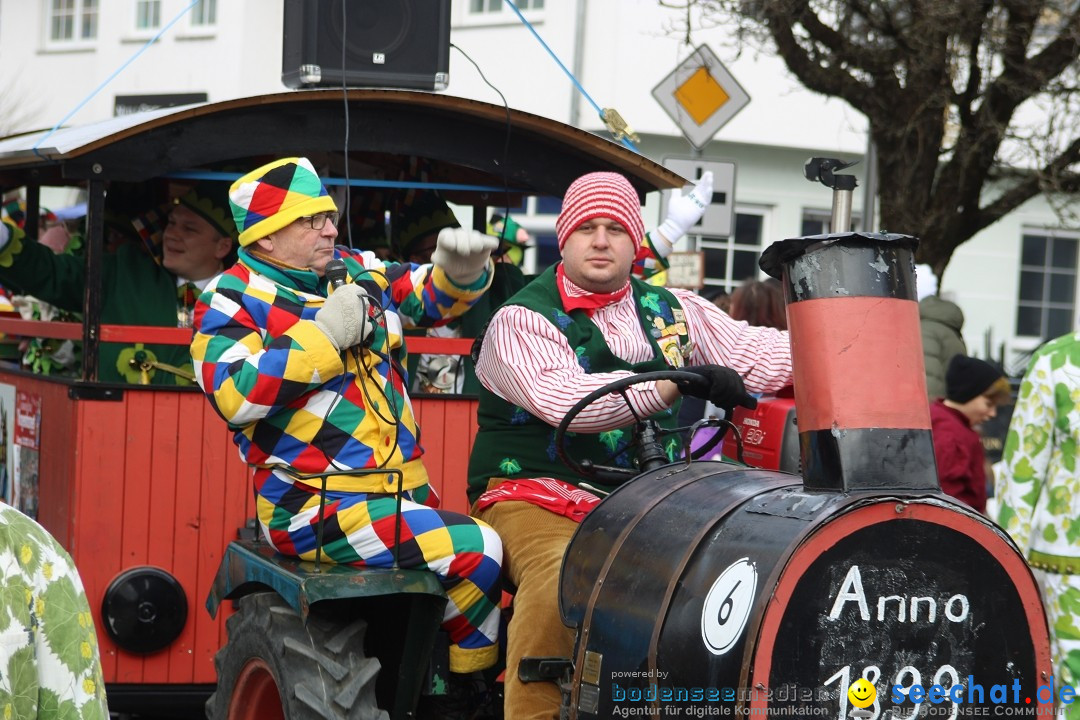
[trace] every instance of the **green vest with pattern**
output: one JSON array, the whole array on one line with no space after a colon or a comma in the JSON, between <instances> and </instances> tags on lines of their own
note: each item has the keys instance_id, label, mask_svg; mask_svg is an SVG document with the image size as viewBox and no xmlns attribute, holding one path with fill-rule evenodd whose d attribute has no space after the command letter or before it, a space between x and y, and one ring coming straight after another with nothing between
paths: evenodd
<instances>
[{"instance_id":1,"label":"green vest with pattern","mask_svg":"<svg viewBox=\"0 0 1080 720\"><path fill-rule=\"evenodd\" d=\"M505 305L520 305L541 314L564 335L586 374L619 371L644 372L675 369L682 366L683 353L689 353L689 342L683 310L675 297L665 289L631 278L631 290L644 334L653 349L653 358L636 364L622 360L610 350L600 330L584 310L563 311L554 266L508 300ZM469 464L469 497L472 502L485 490L491 478L526 479L540 477L554 477L576 486L581 479L557 458L554 445L555 428L523 409L504 400L486 388L479 390L478 428ZM579 461L586 459L602 465L633 468L635 449L625 450L633 438L633 425L596 434L567 433L566 445L569 456ZM663 428L676 428L679 401L673 407L652 416ZM682 449L681 439L674 436L662 436L670 460L676 458ZM590 482L594 486L606 491L613 487Z\"/></svg>"}]
</instances>

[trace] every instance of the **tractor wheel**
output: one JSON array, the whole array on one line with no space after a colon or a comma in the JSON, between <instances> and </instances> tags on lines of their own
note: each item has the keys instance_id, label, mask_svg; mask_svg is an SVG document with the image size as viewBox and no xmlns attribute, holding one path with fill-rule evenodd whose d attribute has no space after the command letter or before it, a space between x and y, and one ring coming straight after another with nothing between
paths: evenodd
<instances>
[{"instance_id":1,"label":"tractor wheel","mask_svg":"<svg viewBox=\"0 0 1080 720\"><path fill-rule=\"evenodd\" d=\"M227 620L228 642L214 657L219 684L207 703L207 716L212 720L325 720L388 720L388 714L377 706L375 684L380 665L378 659L365 657L363 645L367 622L357 619L347 623L335 622L312 612L307 624L275 593L267 592L246 596L240 600L239 611Z\"/></svg>"}]
</instances>

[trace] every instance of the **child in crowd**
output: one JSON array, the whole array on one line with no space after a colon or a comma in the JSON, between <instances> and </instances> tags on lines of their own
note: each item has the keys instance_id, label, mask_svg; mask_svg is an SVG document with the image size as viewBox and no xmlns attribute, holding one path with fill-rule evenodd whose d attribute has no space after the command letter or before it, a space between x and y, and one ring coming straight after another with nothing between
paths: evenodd
<instances>
[{"instance_id":1,"label":"child in crowd","mask_svg":"<svg viewBox=\"0 0 1080 720\"><path fill-rule=\"evenodd\" d=\"M951 360L946 371L946 396L933 401L930 406L933 439L939 479L943 492L964 502L980 512L985 512L987 495L984 452L979 434L974 427L996 416L998 406L1008 402L1011 396L1011 389L1001 370L982 360L964 355L956 355Z\"/></svg>"}]
</instances>

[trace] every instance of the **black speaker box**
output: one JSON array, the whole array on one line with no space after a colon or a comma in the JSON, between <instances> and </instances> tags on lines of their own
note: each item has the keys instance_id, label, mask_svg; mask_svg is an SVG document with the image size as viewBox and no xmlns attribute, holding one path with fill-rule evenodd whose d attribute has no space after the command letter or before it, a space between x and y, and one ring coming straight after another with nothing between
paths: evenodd
<instances>
[{"instance_id":1,"label":"black speaker box","mask_svg":"<svg viewBox=\"0 0 1080 720\"><path fill-rule=\"evenodd\" d=\"M448 86L450 17L451 0L285 0L282 63L282 82L290 88L313 87L390 87L427 90L442 90Z\"/></svg>"}]
</instances>

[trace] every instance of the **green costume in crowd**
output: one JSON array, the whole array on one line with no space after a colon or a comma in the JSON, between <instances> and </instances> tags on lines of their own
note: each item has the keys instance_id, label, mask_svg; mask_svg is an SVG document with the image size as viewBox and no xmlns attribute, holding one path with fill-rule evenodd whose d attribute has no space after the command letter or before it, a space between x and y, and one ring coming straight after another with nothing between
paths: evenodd
<instances>
[{"instance_id":1,"label":"green costume in crowd","mask_svg":"<svg viewBox=\"0 0 1080 720\"><path fill-rule=\"evenodd\" d=\"M1042 590L1050 626L1055 680L1059 688L1066 684L1075 688L1080 681L1080 475L1077 450L1080 445L1080 332L1054 339L1035 353L1023 380L1006 439L1002 461L994 467L999 524L1007 530L1028 559ZM1066 706L1068 718L1080 718L1080 702Z\"/></svg>"},{"instance_id":2,"label":"green costume in crowd","mask_svg":"<svg viewBox=\"0 0 1080 720\"><path fill-rule=\"evenodd\" d=\"M109 720L96 633L85 592L71 557L40 525L8 505L0 504L0 718L51 720Z\"/></svg>"},{"instance_id":3,"label":"green costume in crowd","mask_svg":"<svg viewBox=\"0 0 1080 720\"><path fill-rule=\"evenodd\" d=\"M104 324L176 327L179 301L175 276L157 264L144 248L132 243L119 246L115 253L105 254L103 266L101 320ZM23 231L13 224L5 223L11 234L0 250L0 283L16 293L29 295L68 311L82 312L85 287L85 260L82 256L54 254L52 250L26 237ZM106 382L139 382L141 373L128 362L139 353L152 355L150 359L191 370L188 346L145 345L101 343L98 363L99 380ZM150 374L152 384L193 384L169 372L157 371ZM121 359L126 367L124 374L117 368Z\"/></svg>"}]
</instances>

